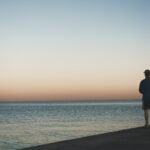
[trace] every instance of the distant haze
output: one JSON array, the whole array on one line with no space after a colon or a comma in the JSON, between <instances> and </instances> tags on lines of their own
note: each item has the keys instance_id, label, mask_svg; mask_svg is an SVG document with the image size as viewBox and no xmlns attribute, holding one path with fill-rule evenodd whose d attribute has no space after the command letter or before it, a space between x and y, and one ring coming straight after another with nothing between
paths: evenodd
<instances>
[{"instance_id":1,"label":"distant haze","mask_svg":"<svg viewBox=\"0 0 150 150\"><path fill-rule=\"evenodd\" d=\"M0 86L0 100L12 100L61 99L122 99L133 99L140 98L138 91L139 82L144 78L143 71L150 68L150 8L150 0L23 0L1 0L0 3Z\"/></svg>"}]
</instances>

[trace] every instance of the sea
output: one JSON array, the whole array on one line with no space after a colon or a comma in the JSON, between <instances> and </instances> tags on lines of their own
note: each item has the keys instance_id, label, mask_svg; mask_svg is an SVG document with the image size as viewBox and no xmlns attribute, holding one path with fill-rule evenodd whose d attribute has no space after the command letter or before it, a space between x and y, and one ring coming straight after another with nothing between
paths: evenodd
<instances>
[{"instance_id":1,"label":"sea","mask_svg":"<svg viewBox=\"0 0 150 150\"><path fill-rule=\"evenodd\" d=\"M124 129L132 128L136 127L143 126L144 122L143 112L141 106L141 100L122 100L116 101L112 100L102 101L88 101L45 101L23 102L0 102L0 150L16 150L27 147L35 146L43 144L72 139L83 137L91 135L99 134L116 131Z\"/></svg>"}]
</instances>

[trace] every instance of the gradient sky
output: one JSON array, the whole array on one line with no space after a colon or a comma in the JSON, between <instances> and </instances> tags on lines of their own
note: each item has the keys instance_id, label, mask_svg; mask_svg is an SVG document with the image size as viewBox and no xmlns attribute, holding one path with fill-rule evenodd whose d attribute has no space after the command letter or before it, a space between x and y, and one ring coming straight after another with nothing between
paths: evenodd
<instances>
[{"instance_id":1,"label":"gradient sky","mask_svg":"<svg viewBox=\"0 0 150 150\"><path fill-rule=\"evenodd\" d=\"M143 77L143 71L148 68L150 69L150 8L150 0L0 0L0 100L9 100L66 99L115 99L140 98L138 91L139 82Z\"/></svg>"}]
</instances>

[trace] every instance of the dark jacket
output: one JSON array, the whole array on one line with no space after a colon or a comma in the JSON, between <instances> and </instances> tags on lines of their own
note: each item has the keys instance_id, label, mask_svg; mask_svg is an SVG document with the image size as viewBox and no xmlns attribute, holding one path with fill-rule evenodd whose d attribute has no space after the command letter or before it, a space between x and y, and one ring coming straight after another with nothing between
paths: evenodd
<instances>
[{"instance_id":1,"label":"dark jacket","mask_svg":"<svg viewBox=\"0 0 150 150\"><path fill-rule=\"evenodd\" d=\"M144 101L148 101L149 100L150 102L150 78L147 78L145 79L140 82L139 91L142 95L143 93L143 99Z\"/></svg>"}]
</instances>

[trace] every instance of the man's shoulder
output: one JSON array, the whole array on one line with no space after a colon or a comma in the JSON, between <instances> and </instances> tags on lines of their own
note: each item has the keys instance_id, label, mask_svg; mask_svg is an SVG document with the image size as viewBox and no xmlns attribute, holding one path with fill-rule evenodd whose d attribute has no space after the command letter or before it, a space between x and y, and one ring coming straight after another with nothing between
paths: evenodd
<instances>
[{"instance_id":1,"label":"man's shoulder","mask_svg":"<svg viewBox=\"0 0 150 150\"><path fill-rule=\"evenodd\" d=\"M145 82L146 79L144 79L140 81L142 82L140 83Z\"/></svg>"},{"instance_id":2,"label":"man's shoulder","mask_svg":"<svg viewBox=\"0 0 150 150\"><path fill-rule=\"evenodd\" d=\"M144 79L140 81L142 82L140 83L150 83L150 79Z\"/></svg>"}]
</instances>

